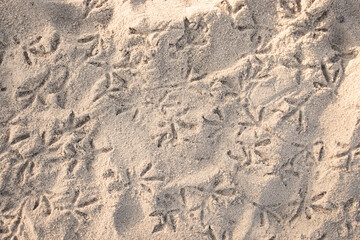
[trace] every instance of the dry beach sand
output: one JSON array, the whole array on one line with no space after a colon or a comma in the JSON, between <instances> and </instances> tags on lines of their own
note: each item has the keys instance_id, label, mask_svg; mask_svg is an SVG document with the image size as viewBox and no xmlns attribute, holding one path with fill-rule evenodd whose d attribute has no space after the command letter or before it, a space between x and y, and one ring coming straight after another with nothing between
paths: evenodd
<instances>
[{"instance_id":1,"label":"dry beach sand","mask_svg":"<svg viewBox=\"0 0 360 240\"><path fill-rule=\"evenodd\" d=\"M42 0L0 0L0 239L16 240L49 239L77 240L100 239L157 239L214 240L359 239L360 233L360 57L358 53L360 41L360 2L356 0Z\"/></svg>"}]
</instances>

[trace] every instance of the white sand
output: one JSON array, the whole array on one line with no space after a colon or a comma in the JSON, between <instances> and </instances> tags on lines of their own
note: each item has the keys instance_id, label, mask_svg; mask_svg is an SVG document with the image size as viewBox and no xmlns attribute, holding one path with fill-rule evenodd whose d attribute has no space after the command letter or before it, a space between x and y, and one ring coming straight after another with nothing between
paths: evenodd
<instances>
[{"instance_id":1,"label":"white sand","mask_svg":"<svg viewBox=\"0 0 360 240\"><path fill-rule=\"evenodd\" d=\"M360 73L360 58L358 54L360 39L360 5L358 0L61 0L0 0L0 239L18 240L47 239L82 240L95 239L190 239L230 240L251 239L280 240L287 239L359 239L360 233Z\"/></svg>"}]
</instances>

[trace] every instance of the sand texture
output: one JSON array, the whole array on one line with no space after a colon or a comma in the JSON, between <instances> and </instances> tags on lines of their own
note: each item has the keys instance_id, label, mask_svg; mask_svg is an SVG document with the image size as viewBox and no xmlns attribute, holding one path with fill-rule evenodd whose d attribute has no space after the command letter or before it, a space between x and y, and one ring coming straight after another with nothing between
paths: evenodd
<instances>
[{"instance_id":1,"label":"sand texture","mask_svg":"<svg viewBox=\"0 0 360 240\"><path fill-rule=\"evenodd\" d=\"M0 0L0 239L13 240L138 240L293 240L360 239L360 57L358 53L360 41L360 2L355 0L61 0Z\"/></svg>"}]
</instances>

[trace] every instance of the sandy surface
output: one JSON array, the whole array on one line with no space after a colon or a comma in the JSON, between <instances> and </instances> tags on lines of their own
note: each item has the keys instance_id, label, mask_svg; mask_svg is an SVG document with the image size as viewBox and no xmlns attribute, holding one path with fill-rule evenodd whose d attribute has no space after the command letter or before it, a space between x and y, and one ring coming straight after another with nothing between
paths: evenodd
<instances>
[{"instance_id":1,"label":"sandy surface","mask_svg":"<svg viewBox=\"0 0 360 240\"><path fill-rule=\"evenodd\" d=\"M357 0L51 0L0 0L0 239L19 240L158 239L262 240L295 239L360 239L360 112L360 58L358 54L360 39L360 6Z\"/></svg>"}]
</instances>

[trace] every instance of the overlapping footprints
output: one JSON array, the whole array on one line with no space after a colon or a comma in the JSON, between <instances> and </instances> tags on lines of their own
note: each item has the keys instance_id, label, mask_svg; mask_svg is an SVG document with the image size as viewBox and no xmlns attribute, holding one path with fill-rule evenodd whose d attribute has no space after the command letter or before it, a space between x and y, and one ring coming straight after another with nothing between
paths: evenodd
<instances>
[{"instance_id":1,"label":"overlapping footprints","mask_svg":"<svg viewBox=\"0 0 360 240\"><path fill-rule=\"evenodd\" d=\"M201 183L172 185L173 177L155 173L156 161L143 160L144 165L138 170L124 165L123 181L119 182L116 194L121 195L114 217L114 223L117 231L121 235L144 217L148 217L153 223L151 234L157 237L175 232L185 226L184 222L190 219L200 227L203 235L210 239L232 239L231 227L218 230L215 219L226 211L228 206L240 208L246 203L259 215L253 218L259 220L258 226L272 232L271 226L280 225L285 229L292 227L305 219L310 221L318 215L330 216L338 210L345 215L341 232L344 237L354 234L356 225L359 220L357 215L358 201L353 198L342 204L323 204L330 192L323 190L316 192L304 179L304 175L311 174L316 166L329 159L336 162L331 170L350 173L357 160L359 145L338 144L343 151L332 154L322 140L314 140L308 130L306 109L317 94L323 91L330 91L336 99L337 91L344 79L345 61L357 54L353 52L342 52L335 44L331 47L335 53L333 59L321 59L319 66L304 65L301 52L294 55L295 64L276 62L266 65L270 55L276 56L271 45L265 43L273 29L263 26L251 12L248 24L237 26L236 32L251 31L250 38L257 50L251 56L245 57L236 80L237 87L224 81L212 81L213 72L198 74L190 55L185 67L183 84L162 86L164 95L154 106L161 119L165 119L155 131L153 143L160 153L168 151L167 144L172 142L172 148L182 143L184 129L191 130L203 128L215 130L208 135L210 139L216 134L221 135L230 128L223 127L235 115L226 109L228 103L241 108L236 113L239 120L232 125L231 131L237 132L231 141L238 147L221 150L226 161L234 162L239 170L252 174L253 169L273 169L264 176L278 178L286 189L292 182L302 182L295 195L296 200L274 204L259 203L244 194L238 182L232 178L222 181L226 173L217 175ZM0 149L2 160L8 160L7 166L1 172L1 196L16 195L19 199L24 196L20 189L13 193L5 186L13 181L16 186L25 188L36 167L41 167L38 158L44 155L49 162L65 162L66 177L74 176L82 161L86 161L88 174L92 172L91 163L100 153L109 152L114 148L95 149L87 127L96 120L89 114L76 114L71 110L65 121L56 121L51 128L38 134L42 147L28 155L22 155L21 145L34 139L33 133L23 129L17 130L13 127L2 135L3 143ZM130 97L129 89L136 79L125 77L127 69L142 67L151 61L144 48L148 36L142 36L136 28L129 28L132 44L121 49L123 55L121 61L113 63L111 59L111 47L106 46L106 39L99 33L88 34L76 40L78 47L84 50L83 63L105 71L101 78L97 79L88 93L91 99L87 110L101 106L104 101L110 101L116 109L115 115L120 116L131 109L133 121L142 110L138 99ZM81 222L92 221L92 216L88 209L99 204L101 198L97 195L82 198L82 191L76 189L60 196L49 192L39 191L20 204L16 204L8 199L1 204L0 233L4 233L8 239L17 239L25 203L34 211L41 211L44 217L52 215L54 211L67 212L73 215ZM13 96L21 113L38 105L49 105L47 96L65 91L72 72L67 64L62 63L39 70L37 74L24 80L16 89ZM184 33L171 48L176 50L168 55L175 59L179 53L208 44L208 26L204 17L195 22L183 18ZM50 34L38 36L23 48L21 53L26 65L34 69L41 58L45 58L56 52L65 38L55 32ZM328 21L329 9L314 15L307 14L305 20L294 26L291 39L308 38L312 41L320 41L329 31ZM186 92L188 86L196 84L203 88L196 96L205 95L217 104L207 112L198 113L196 122L188 119L191 105L171 93L176 88ZM278 5L283 18L294 19L310 6L302 6L302 0L279 0ZM278 142L295 150L292 156L274 160L271 154L273 145ZM90 17L91 13L102 8L108 1L85 0L84 5L84 18ZM224 1L219 5L230 17L244 9L244 5L231 6L228 1ZM304 142L288 141L283 126L290 126L297 136L311 136ZM283 82L280 76L276 75L281 69L286 72L291 68L290 82ZM303 74L308 68L319 74L320 78L305 79ZM140 208L145 195L153 210L147 212ZM4 60L6 46L0 42L0 66ZM126 225L126 219L120 216L125 210L132 216L131 224ZM114 178L114 170L108 170L102 175L104 179ZM82 151L93 156L83 160ZM232 96L215 98L216 93ZM226 85L228 93L222 88L215 85ZM79 146L82 141L88 148L83 149ZM258 95L267 88L266 95ZM319 238L324 238L327 233L322 233ZM66 104L58 104L62 109ZM202 107L192 102L195 107ZM141 88L147 92L151 89ZM174 111L173 106L180 110Z\"/></svg>"},{"instance_id":2,"label":"overlapping footprints","mask_svg":"<svg viewBox=\"0 0 360 240\"><path fill-rule=\"evenodd\" d=\"M278 119L281 127L281 122L288 122L300 134L307 133L307 126L304 106L308 104L317 91L324 89L332 91L336 95L337 87L341 84L342 66L339 62L324 62L320 64L318 71L324 76L324 84L317 81L311 84L314 89L308 88L309 84L304 82L302 75L303 67L299 71L295 71L294 78L295 87L291 90L283 92L268 101L258 106L253 113L249 109L252 103L249 96L245 97L245 103L241 108L245 111L239 124L242 128L239 132L240 137L246 131L254 130L254 140L252 144L253 153L246 149L249 144L249 138L245 136L243 141L237 140L241 146L243 156L237 155L235 151L231 150L226 151L226 155L230 158L237 161L245 159L251 159L255 155L259 156L261 160L255 164L264 163L269 159L258 148L270 145L273 138L285 144L286 138L276 130L262 123L270 119L272 109L266 109L265 106L270 105L274 102L281 102L288 105L288 110L278 110L282 113ZM300 173L292 167L297 159L305 156L308 161L321 162L324 158L324 143L321 141L314 141L313 143L305 144L290 143L302 149L285 163L280 162L280 169L273 173L281 178L282 183L286 186L288 175L292 175L299 180ZM303 26L299 25L299 32L294 33L295 37L302 37L306 35L313 38L319 38L321 34L325 34L328 30L323 23L327 17L327 12L325 11L317 16L309 16ZM333 210L326 207L318 206L315 202L324 196L327 192L322 192L308 200L300 200L294 208L295 214L290 218L290 222L295 221L303 211L307 219L311 219L313 214L324 213L331 213ZM251 63L239 82L242 84L241 89L254 90L250 83L258 74L261 70L262 61L258 61L260 66L255 72ZM260 218L263 226L265 216L272 218L278 223L282 223L283 218L275 212L269 209L276 206L265 206L254 202L253 205L260 209ZM300 1L282 1L280 4L282 8L286 9L287 17L295 17L303 8ZM166 225L170 225L170 229L174 229L168 221L169 217L166 211L161 213L152 213L151 216L159 216L159 222L154 228L154 233L159 232L164 230ZM210 120L204 115L200 116L205 124L216 126L221 126L221 121ZM166 138L172 134L162 133L157 140L157 146L160 147ZM208 226L208 233L210 238L215 238L212 227ZM187 189L186 187L179 190L182 194L183 201L186 201L185 193ZM300 188L299 193L300 199L305 199L303 192L305 190ZM185 49L185 45L178 45L179 50ZM254 164L254 161L243 161L248 164ZM206 78L206 75L196 80L201 81ZM185 20L185 27L189 26L189 22ZM167 211L173 211L177 213L179 210L171 209ZM296 87L304 91L295 91ZM173 122L168 126L176 126ZM344 156L348 156L348 152L344 152ZM329 68L333 69L330 76ZM262 131L266 134L257 134ZM298 62L301 63L301 59L299 58ZM297 121L292 121L294 117ZM247 118L250 120L242 121ZM263 136L262 139L257 136ZM255 25L257 21L253 21Z\"/></svg>"},{"instance_id":3,"label":"overlapping footprints","mask_svg":"<svg viewBox=\"0 0 360 240\"><path fill-rule=\"evenodd\" d=\"M23 46L23 53L24 61L27 65L32 66L37 57L44 58L53 53L57 50L61 42L61 38L59 33L55 32L51 33L48 33L44 36L38 36L32 41L27 45Z\"/></svg>"},{"instance_id":4,"label":"overlapping footprints","mask_svg":"<svg viewBox=\"0 0 360 240\"><path fill-rule=\"evenodd\" d=\"M84 58L87 59L91 57L95 56L100 53L98 48L99 46L100 40L101 42L99 34L94 34L96 35L88 35L78 39L77 42L81 45L83 45L86 49ZM93 63L91 62L89 63L98 66L99 66L100 63Z\"/></svg>"},{"instance_id":5,"label":"overlapping footprints","mask_svg":"<svg viewBox=\"0 0 360 240\"><path fill-rule=\"evenodd\" d=\"M47 67L40 70L36 75L25 80L20 86L18 86L15 92L15 100L18 104L19 108L23 110L30 107L34 102L38 102L40 104L45 105L50 104L45 100L49 94L54 94L58 93L62 91L69 78L69 71L67 65L60 64L53 67ZM56 102L61 108L64 105L58 102Z\"/></svg>"},{"instance_id":6,"label":"overlapping footprints","mask_svg":"<svg viewBox=\"0 0 360 240\"><path fill-rule=\"evenodd\" d=\"M70 195L62 198L60 198L54 203L56 207L54 207L58 210L63 211L69 211L78 219L82 222L90 220L90 216L86 211L87 207L96 204L99 200L99 198L95 196L90 197L86 197L83 199L81 199L81 192L78 188L76 190L68 192L67 195Z\"/></svg>"},{"instance_id":7,"label":"overlapping footprints","mask_svg":"<svg viewBox=\"0 0 360 240\"><path fill-rule=\"evenodd\" d=\"M42 132L43 140L41 141L42 147L38 148L33 154L23 155L20 146L19 148L20 152L16 149L24 140L31 141L35 139L21 127L17 132L16 127L12 127L16 130L11 130L11 134L7 140L8 144L4 154L2 154L2 161L7 167L1 171L1 188L2 196L10 195L12 198L3 199L2 213L5 213L0 217L5 217L7 212L22 211L13 217L4 218L7 223L15 218L13 227L9 230L3 230L10 234L5 235L10 238L16 234L19 225L24 223L15 219L22 219L22 214L28 214L28 212L22 212L23 206L27 205L31 211L38 211L45 217L51 215L52 211L52 199L54 194L41 188L48 188L52 183L52 173L47 170L46 166L50 164L54 161L59 161L53 158L53 153L54 149L58 149L62 146L67 147L71 145L59 145L62 138L56 135L64 135L64 129L55 129L56 136L51 136L51 132ZM78 129L84 125L88 120L75 117L74 114L70 114L69 124L65 128L65 136L67 131L72 131L72 128ZM40 178L49 179L45 184L39 185L34 182L34 178ZM83 208L93 202L93 199L81 202L76 207ZM49 161L37 161L40 155ZM78 215L82 213L80 210L74 210ZM17 186L18 188L14 190L9 186ZM43 169L40 173L33 169ZM74 152L74 148L68 148ZM61 158L61 156L55 156L55 158Z\"/></svg>"}]
</instances>

